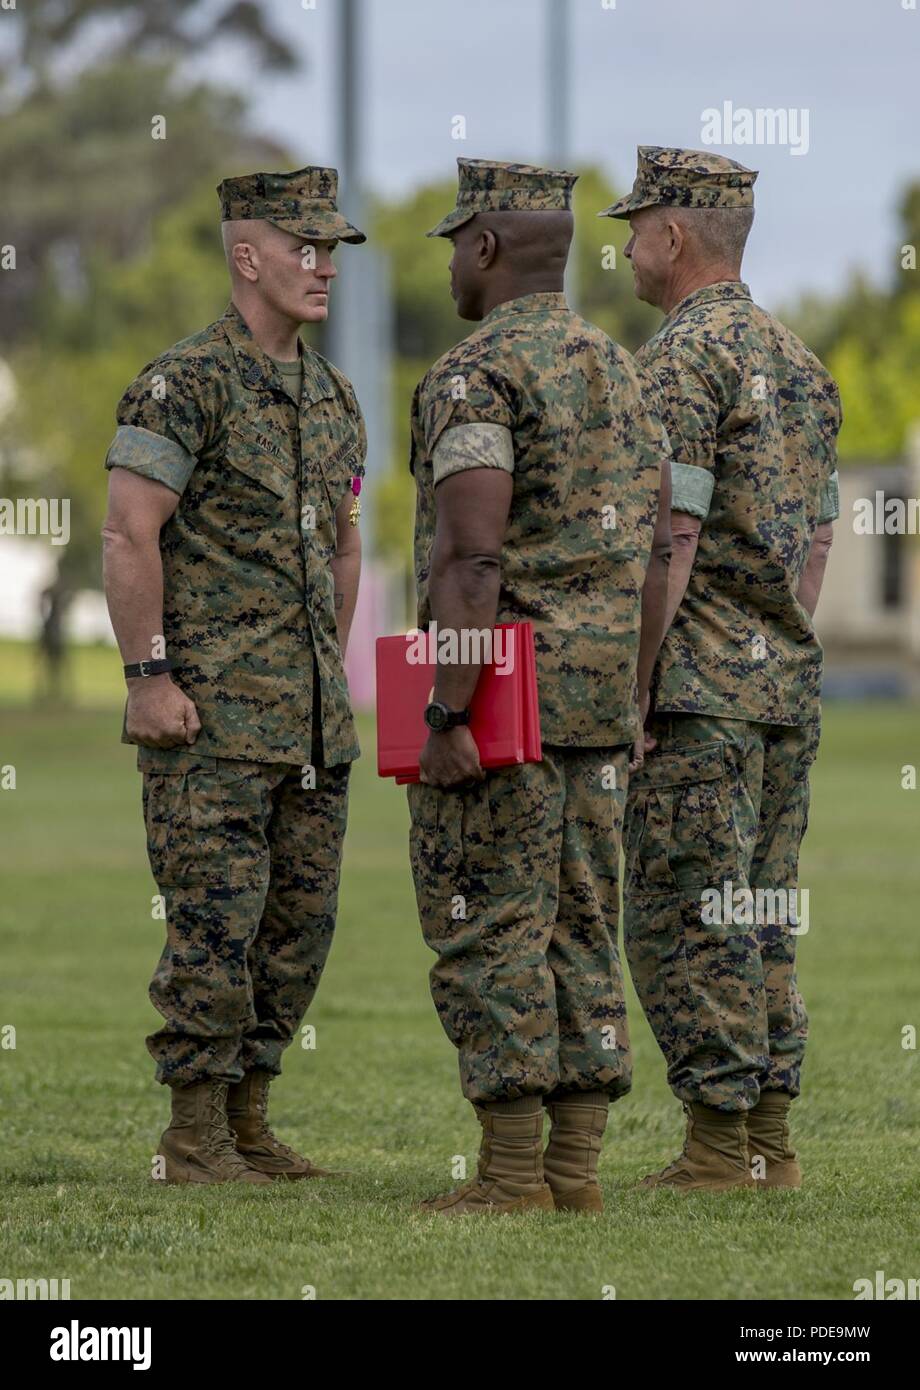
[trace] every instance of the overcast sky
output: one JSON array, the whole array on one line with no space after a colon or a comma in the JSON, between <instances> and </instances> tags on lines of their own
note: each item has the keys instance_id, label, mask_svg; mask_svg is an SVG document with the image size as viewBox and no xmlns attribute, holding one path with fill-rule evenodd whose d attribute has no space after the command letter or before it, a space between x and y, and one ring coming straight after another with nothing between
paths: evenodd
<instances>
[{"instance_id":1,"label":"overcast sky","mask_svg":"<svg viewBox=\"0 0 920 1390\"><path fill-rule=\"evenodd\" d=\"M775 305L806 289L835 290L851 267L861 265L875 279L887 278L893 266L898 194L907 180L920 178L920 10L903 8L913 0L617 0L570 1L571 138L567 163L597 162L622 185L632 184L637 143L704 146L702 113L709 108L780 109L808 113L808 152L794 156L789 147L712 143L711 148L758 169L758 218L746 261L746 274L760 299ZM454 170L457 155L543 162L548 156L546 0L362 0L363 126L366 180L379 194L394 195ZM307 71L291 79L269 78L253 92L257 122L308 162L341 162L336 98L336 13L339 1L268 0L276 24L307 55ZM451 138L452 118L466 117L466 140Z\"/></svg>"}]
</instances>

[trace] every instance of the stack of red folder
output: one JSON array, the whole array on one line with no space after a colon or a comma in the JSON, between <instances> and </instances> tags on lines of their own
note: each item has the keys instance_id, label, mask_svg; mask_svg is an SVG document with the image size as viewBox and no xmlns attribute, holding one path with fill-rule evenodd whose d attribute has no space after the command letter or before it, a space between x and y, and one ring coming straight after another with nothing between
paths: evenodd
<instances>
[{"instance_id":1,"label":"stack of red folder","mask_svg":"<svg viewBox=\"0 0 920 1390\"><path fill-rule=\"evenodd\" d=\"M470 729L477 746L482 767L489 768L542 760L533 630L531 623L499 624L495 630L505 632L505 673L494 664L483 665L471 705ZM378 638L376 644L377 734L378 773L381 777L394 776L399 784L419 781L419 754L429 735L423 711L433 697L436 669L434 645L424 635L423 662L408 660L420 652L420 636L412 634Z\"/></svg>"}]
</instances>

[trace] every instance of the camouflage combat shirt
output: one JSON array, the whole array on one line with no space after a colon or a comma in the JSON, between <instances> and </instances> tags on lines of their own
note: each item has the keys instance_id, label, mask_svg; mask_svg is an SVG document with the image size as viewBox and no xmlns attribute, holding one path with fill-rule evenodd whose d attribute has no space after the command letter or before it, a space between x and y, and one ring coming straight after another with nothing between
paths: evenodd
<instances>
[{"instance_id":1,"label":"camouflage combat shirt","mask_svg":"<svg viewBox=\"0 0 920 1390\"><path fill-rule=\"evenodd\" d=\"M172 678L195 702L203 726L194 747L198 754L257 761L310 762L314 746L314 680L318 680L323 762L329 766L355 759L359 752L336 628L331 562L336 552L336 509L350 491L351 477L363 471L366 443L363 419L350 382L321 356L302 344L303 382L299 410L271 359L259 349L239 311L231 304L222 318L153 361L127 389L117 409L118 430L106 458L106 467L123 467L165 484L181 496L176 511L161 531L166 655L178 664Z\"/></svg>"},{"instance_id":2,"label":"camouflage combat shirt","mask_svg":"<svg viewBox=\"0 0 920 1390\"><path fill-rule=\"evenodd\" d=\"M436 521L435 486L442 477L465 468L502 467L513 473L513 492L502 552L497 622L531 622L534 629L542 739L551 746L603 746L630 742L638 732L636 673L642 591L657 511L661 464L668 451L663 426L632 358L597 328L570 311L562 294L538 293L507 301L491 311L475 331L436 362L415 390L412 412L412 465L417 487L415 554L419 627L432 618L428 595L429 561Z\"/></svg>"},{"instance_id":3,"label":"camouflage combat shirt","mask_svg":"<svg viewBox=\"0 0 920 1390\"><path fill-rule=\"evenodd\" d=\"M672 448L673 508L703 519L687 591L662 647L656 674L655 708L793 725L810 722L819 701L823 655L810 616L795 598L817 524L837 517L836 440L841 421L838 387L816 357L786 328L752 301L747 285L726 281L695 291L674 308L654 337L636 354L639 362L654 373L662 390L664 417Z\"/></svg>"}]
</instances>

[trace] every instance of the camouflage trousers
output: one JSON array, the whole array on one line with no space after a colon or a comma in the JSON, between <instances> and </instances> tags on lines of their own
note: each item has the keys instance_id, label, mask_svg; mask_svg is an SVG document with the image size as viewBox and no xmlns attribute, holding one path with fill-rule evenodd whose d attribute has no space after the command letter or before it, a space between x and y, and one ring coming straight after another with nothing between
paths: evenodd
<instances>
[{"instance_id":1,"label":"camouflage trousers","mask_svg":"<svg viewBox=\"0 0 920 1390\"><path fill-rule=\"evenodd\" d=\"M548 1093L558 1090L604 1090L616 1098L631 1087L631 1063L622 974L617 947L620 842L629 750L624 747L573 749L543 747L543 762L492 770L472 788L444 791L424 784L408 786L411 821L410 854L423 937L438 957L430 973L432 995L445 1032L458 1049L462 1092L474 1104Z\"/></svg>"},{"instance_id":2,"label":"camouflage trousers","mask_svg":"<svg viewBox=\"0 0 920 1390\"><path fill-rule=\"evenodd\" d=\"M678 1098L733 1112L755 1106L762 1088L798 1094L808 1020L795 976L796 939L808 926L798 882L798 853L807 823L809 794L808 775L818 747L819 720L794 728L732 719L675 714L657 716L651 727L659 742L630 782L625 821L624 943L630 970L639 998L666 1060L669 1083Z\"/></svg>"},{"instance_id":3,"label":"camouflage trousers","mask_svg":"<svg viewBox=\"0 0 920 1390\"><path fill-rule=\"evenodd\" d=\"M235 1082L255 1067L278 1074L281 1055L294 1036L313 997L330 948L335 922L342 845L346 821L349 765L315 768L316 787L304 789L300 767L197 756L190 751L141 750L137 761L144 772L143 799L150 863L166 909L167 941L150 986L150 998L166 1023L146 1040L160 1081L178 1086L210 1078Z\"/></svg>"}]
</instances>

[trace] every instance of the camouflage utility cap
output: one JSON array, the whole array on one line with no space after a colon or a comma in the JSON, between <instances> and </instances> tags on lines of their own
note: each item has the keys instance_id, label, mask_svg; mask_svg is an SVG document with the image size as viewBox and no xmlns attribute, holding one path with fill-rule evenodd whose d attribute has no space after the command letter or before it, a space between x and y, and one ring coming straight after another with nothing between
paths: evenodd
<instances>
[{"instance_id":1,"label":"camouflage utility cap","mask_svg":"<svg viewBox=\"0 0 920 1390\"><path fill-rule=\"evenodd\" d=\"M597 215L624 219L641 209L658 205L689 208L750 207L754 206L753 185L758 173L728 158L707 152L652 146L639 146L636 179L631 193Z\"/></svg>"},{"instance_id":2,"label":"camouflage utility cap","mask_svg":"<svg viewBox=\"0 0 920 1390\"><path fill-rule=\"evenodd\" d=\"M458 158L459 185L456 206L427 236L448 236L481 211L571 211L573 185L579 175L530 165Z\"/></svg>"},{"instance_id":3,"label":"camouflage utility cap","mask_svg":"<svg viewBox=\"0 0 920 1390\"><path fill-rule=\"evenodd\" d=\"M291 173L256 173L223 180L217 189L221 204L221 221L265 219L285 231L306 239L320 241L334 239L351 243L363 243L367 237L345 219L336 207L338 173L334 167L307 166Z\"/></svg>"}]
</instances>

